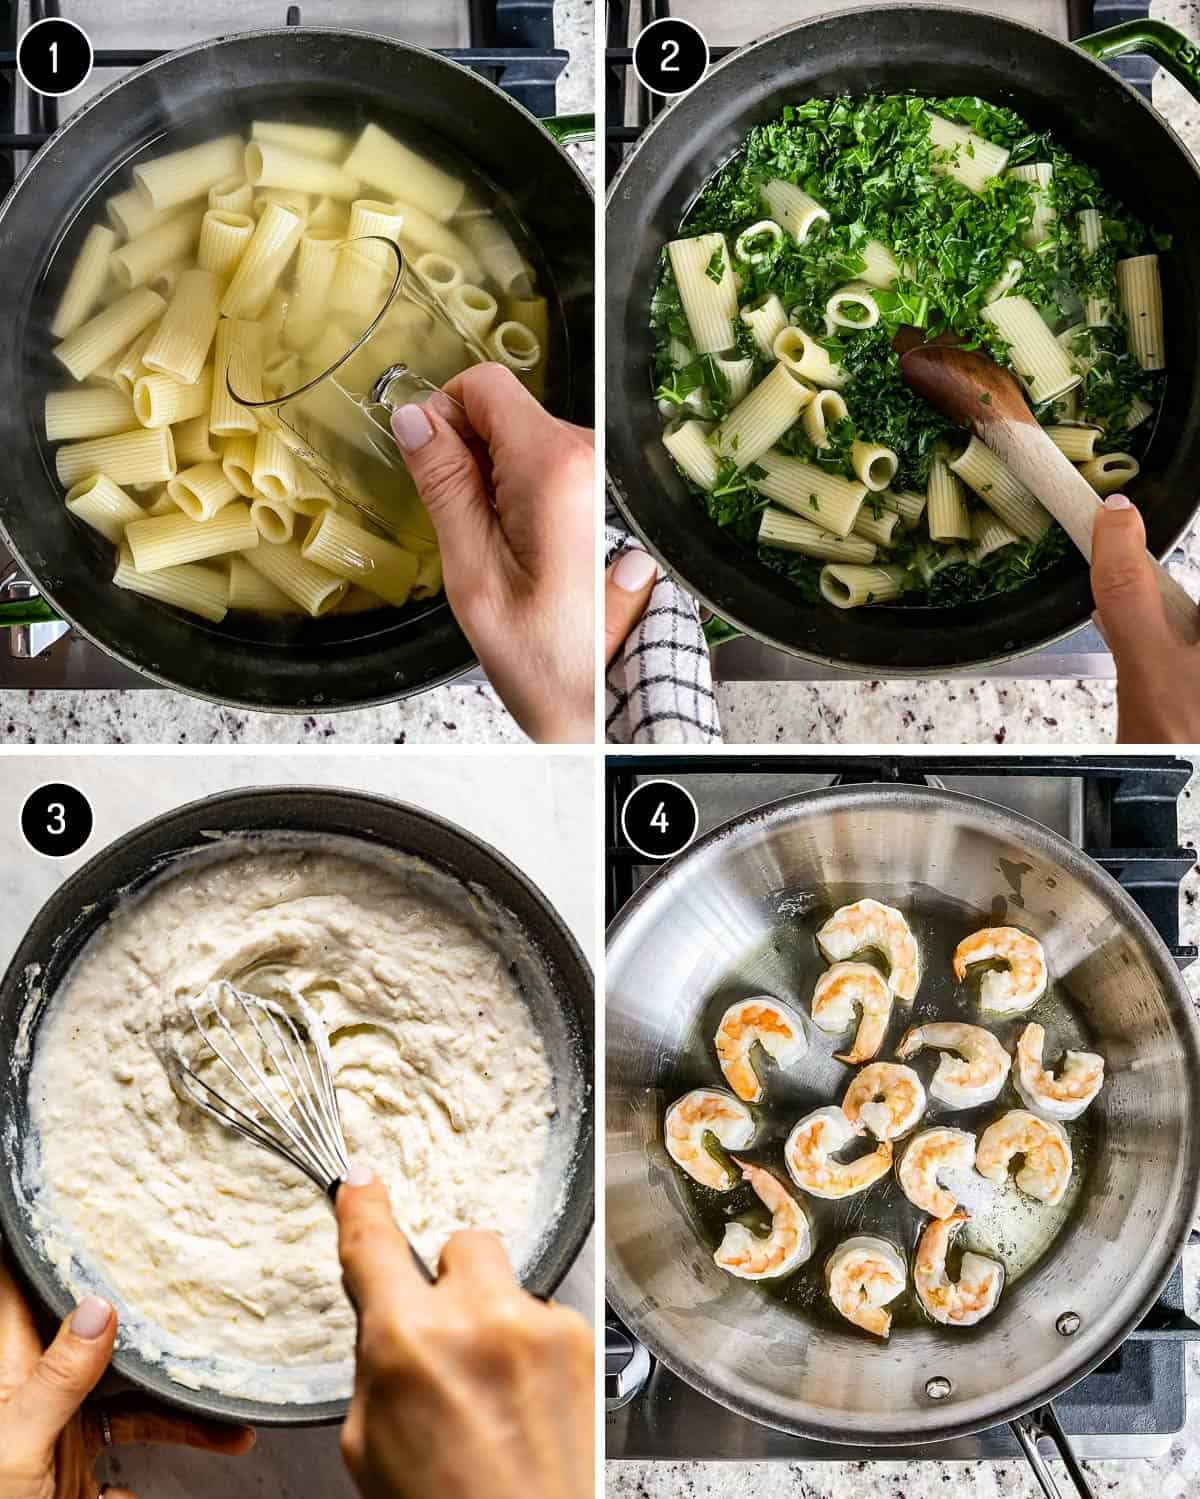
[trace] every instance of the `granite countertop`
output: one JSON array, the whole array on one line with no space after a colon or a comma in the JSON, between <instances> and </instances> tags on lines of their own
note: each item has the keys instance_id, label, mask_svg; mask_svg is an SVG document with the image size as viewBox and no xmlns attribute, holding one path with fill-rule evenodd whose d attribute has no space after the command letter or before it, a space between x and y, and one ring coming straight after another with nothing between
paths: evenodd
<instances>
[{"instance_id":1,"label":"granite countertop","mask_svg":"<svg viewBox=\"0 0 1200 1499\"><path fill-rule=\"evenodd\" d=\"M959 743L968 744L1105 743L1115 738L1116 696L1113 678L1043 679L975 679L963 676L946 679L720 682L715 688L725 741L757 743ZM1160 71L1154 86L1154 104L1198 157L1200 153L1200 107L1180 85ZM1151 0L1151 13L1200 40L1200 3L1196 0ZM1197 527L1182 541L1183 557L1171 567L1194 598L1200 597L1200 531Z\"/></svg>"},{"instance_id":2,"label":"granite countertop","mask_svg":"<svg viewBox=\"0 0 1200 1499\"><path fill-rule=\"evenodd\" d=\"M1041 1492L1028 1466L1021 1461L973 1463L947 1462L913 1463L694 1463L608 1462L606 1488L608 1499L739 1499L750 1492L758 1499L964 1499L1033 1499ZM1089 1461L1082 1464L1097 1495L1110 1499L1193 1499L1200 1491L1200 1345L1193 1343L1187 1349L1187 1424L1172 1442L1170 1454L1157 1460ZM1192 757L1194 774L1179 803L1180 844L1200 847L1200 757ZM1194 869L1182 885L1180 942L1200 945L1200 874ZM1189 1316L1200 1321L1200 1247L1189 1247L1184 1255L1185 1295ZM1197 959L1184 975L1194 1003L1200 1010L1200 963ZM1059 1463L1053 1463L1065 1496L1071 1492Z\"/></svg>"},{"instance_id":3,"label":"granite countertop","mask_svg":"<svg viewBox=\"0 0 1200 1499\"><path fill-rule=\"evenodd\" d=\"M12 845L0 868L0 968L7 963L43 901L94 854L144 820L195 799L235 787L316 784L368 791L413 803L469 829L508 857L544 891L594 964L596 953L592 876L597 834L592 817L579 814L593 805L592 767L580 756L489 755L475 758L470 776L463 776L461 759L416 752L402 757L327 754L299 758L292 752L249 756L236 752L203 756L143 755L134 750L117 754L10 755L0 782L0 828L14 829L23 801L34 788L51 780L73 784L89 798L96 818L89 844L72 857L53 861ZM339 1457L337 1428L261 1432L254 1452L237 1462L165 1447L130 1448L110 1460L106 1477L154 1499L264 1499L355 1499L355 1490ZM591 1237L556 1296L592 1321L594 1315L595 1243ZM536 801L540 816L529 818L525 809Z\"/></svg>"},{"instance_id":4,"label":"granite countertop","mask_svg":"<svg viewBox=\"0 0 1200 1499\"><path fill-rule=\"evenodd\" d=\"M480 673L473 673L471 678L431 690L400 703L347 712L300 715L257 713L219 706L179 693L162 689L50 691L0 690L0 744L75 743L199 743L203 744L336 743L525 743L524 734ZM556 85L559 114L588 112L594 109L594 0L555 0L555 42L570 58ZM589 142L566 147L588 179L594 181L595 149Z\"/></svg>"}]
</instances>

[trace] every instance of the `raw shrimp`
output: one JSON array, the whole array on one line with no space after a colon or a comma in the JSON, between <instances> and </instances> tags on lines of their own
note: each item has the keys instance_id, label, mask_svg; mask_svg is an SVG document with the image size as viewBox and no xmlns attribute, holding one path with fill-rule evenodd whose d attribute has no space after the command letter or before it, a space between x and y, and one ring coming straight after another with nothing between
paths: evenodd
<instances>
[{"instance_id":1,"label":"raw shrimp","mask_svg":"<svg viewBox=\"0 0 1200 1499\"><path fill-rule=\"evenodd\" d=\"M727 1223L722 1242L713 1255L718 1267L739 1278L755 1280L777 1277L791 1273L810 1257L813 1247L812 1227L805 1209L771 1172L753 1164L738 1160L744 1180L749 1183L760 1200L772 1212L772 1226L769 1236L759 1237L743 1224L734 1222Z\"/></svg>"},{"instance_id":2,"label":"raw shrimp","mask_svg":"<svg viewBox=\"0 0 1200 1499\"><path fill-rule=\"evenodd\" d=\"M945 1264L948 1246L962 1224L968 1221L968 1214L960 1213L930 1222L919 1242L914 1262L914 1283L922 1306L936 1322L950 1326L970 1326L976 1324L994 1310L1002 1290L1005 1276L1004 1266L992 1258L968 1251L962 1255L958 1282L947 1279Z\"/></svg>"},{"instance_id":3,"label":"raw shrimp","mask_svg":"<svg viewBox=\"0 0 1200 1499\"><path fill-rule=\"evenodd\" d=\"M893 1148L889 1142L882 1142L875 1151L848 1163L831 1160L832 1156L850 1144L857 1133L840 1107L833 1105L817 1109L799 1121L792 1130L785 1145L784 1154L787 1170L798 1187L813 1196L833 1200L843 1199L866 1190L889 1172L893 1158Z\"/></svg>"},{"instance_id":4,"label":"raw shrimp","mask_svg":"<svg viewBox=\"0 0 1200 1499\"><path fill-rule=\"evenodd\" d=\"M948 1127L935 1127L917 1134L905 1149L898 1166L898 1178L905 1195L915 1206L937 1218L949 1218L957 1208L956 1198L940 1182L941 1173L950 1170L971 1170L975 1161L976 1141L974 1135L966 1131Z\"/></svg>"},{"instance_id":5,"label":"raw shrimp","mask_svg":"<svg viewBox=\"0 0 1200 1499\"><path fill-rule=\"evenodd\" d=\"M1018 1041L1016 1087L1027 1108L1040 1115L1057 1120L1070 1120L1080 1116L1098 1094L1104 1082L1104 1059L1096 1054L1067 1050L1058 1078L1043 1067L1044 1028L1038 1023L1028 1023Z\"/></svg>"},{"instance_id":6,"label":"raw shrimp","mask_svg":"<svg viewBox=\"0 0 1200 1499\"><path fill-rule=\"evenodd\" d=\"M1025 1011L1044 995L1047 982L1047 968L1042 944L1035 938L1013 926L982 928L961 941L955 951L953 966L956 977L962 981L970 964L999 959L1006 967L987 971L982 976L980 987L981 1008L986 1012L1005 1014Z\"/></svg>"},{"instance_id":7,"label":"raw shrimp","mask_svg":"<svg viewBox=\"0 0 1200 1499\"><path fill-rule=\"evenodd\" d=\"M737 1177L733 1170L714 1154L705 1140L706 1133L711 1133L725 1149L745 1148L755 1134L755 1122L744 1104L723 1090L702 1088L691 1091L671 1105L667 1111L664 1127L665 1144L671 1159L698 1183L718 1191L729 1191L736 1183Z\"/></svg>"},{"instance_id":8,"label":"raw shrimp","mask_svg":"<svg viewBox=\"0 0 1200 1499\"><path fill-rule=\"evenodd\" d=\"M835 1249L827 1262L826 1273L829 1296L837 1310L853 1324L880 1338L888 1339L892 1318L885 1306L904 1291L907 1281L905 1260L893 1244L876 1236L860 1235L846 1240Z\"/></svg>"},{"instance_id":9,"label":"raw shrimp","mask_svg":"<svg viewBox=\"0 0 1200 1499\"><path fill-rule=\"evenodd\" d=\"M925 1090L918 1075L913 1069L894 1062L873 1062L862 1068L851 1081L842 1103L843 1110L857 1134L867 1129L880 1141L890 1141L907 1133L918 1123L926 1107Z\"/></svg>"},{"instance_id":10,"label":"raw shrimp","mask_svg":"<svg viewBox=\"0 0 1200 1499\"><path fill-rule=\"evenodd\" d=\"M984 1177L998 1184L1006 1182L1011 1159L1019 1153L1025 1156L1024 1164L1015 1177L1018 1187L1029 1196L1053 1206L1061 1202L1067 1190L1072 1168L1072 1152L1068 1136L1057 1122L1043 1119L1023 1110L1013 1110L991 1125L980 1136L976 1152L976 1170Z\"/></svg>"},{"instance_id":11,"label":"raw shrimp","mask_svg":"<svg viewBox=\"0 0 1200 1499\"><path fill-rule=\"evenodd\" d=\"M843 961L869 948L877 949L885 955L889 964L889 983L894 994L902 1000L911 1001L915 996L919 982L919 961L916 941L903 914L899 910L868 898L837 909L816 934L818 943L831 962Z\"/></svg>"},{"instance_id":12,"label":"raw shrimp","mask_svg":"<svg viewBox=\"0 0 1200 1499\"><path fill-rule=\"evenodd\" d=\"M937 1022L914 1027L907 1032L897 1047L897 1056L908 1059L927 1046L959 1055L942 1055L929 1089L932 1098L956 1108L971 1108L991 1101L999 1095L1010 1072L1011 1058L999 1040L984 1028L956 1022Z\"/></svg>"},{"instance_id":13,"label":"raw shrimp","mask_svg":"<svg viewBox=\"0 0 1200 1499\"><path fill-rule=\"evenodd\" d=\"M877 969L866 963L838 962L823 973L817 981L812 998L813 1021L823 1030L830 1033L844 1032L853 1024L856 1006L862 1013L852 1048L848 1053L837 1054L837 1059L855 1065L875 1057L883 1042L891 1014L892 996L890 985Z\"/></svg>"},{"instance_id":14,"label":"raw shrimp","mask_svg":"<svg viewBox=\"0 0 1200 1499\"><path fill-rule=\"evenodd\" d=\"M772 998L763 996L742 1001L731 1006L725 1011L717 1028L715 1043L720 1066L726 1080L737 1096L747 1102L760 1102L765 1089L752 1063L751 1053L756 1041L779 1066L787 1066L801 1059L808 1050L802 1020L790 1009Z\"/></svg>"}]
</instances>

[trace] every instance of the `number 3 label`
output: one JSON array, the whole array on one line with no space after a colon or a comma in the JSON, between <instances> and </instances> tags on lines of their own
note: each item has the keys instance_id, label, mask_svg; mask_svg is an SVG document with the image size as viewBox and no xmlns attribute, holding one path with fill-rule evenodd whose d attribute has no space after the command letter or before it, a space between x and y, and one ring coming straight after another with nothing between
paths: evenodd
<instances>
[{"instance_id":1,"label":"number 3 label","mask_svg":"<svg viewBox=\"0 0 1200 1499\"><path fill-rule=\"evenodd\" d=\"M94 815L88 798L75 787L64 783L48 783L30 793L21 810L20 827L26 843L37 853L50 858L65 858L77 852L87 843L93 831Z\"/></svg>"}]
</instances>

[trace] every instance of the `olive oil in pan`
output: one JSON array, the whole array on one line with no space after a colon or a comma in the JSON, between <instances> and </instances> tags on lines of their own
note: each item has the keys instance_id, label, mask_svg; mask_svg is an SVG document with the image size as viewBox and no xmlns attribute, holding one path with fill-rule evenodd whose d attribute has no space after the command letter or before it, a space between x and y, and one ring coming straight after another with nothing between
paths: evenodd
<instances>
[{"instance_id":1,"label":"olive oil in pan","mask_svg":"<svg viewBox=\"0 0 1200 1499\"><path fill-rule=\"evenodd\" d=\"M1034 1019L1047 1031L1047 1057L1093 1046L1079 1011L1052 972L1046 993L1028 1013L1007 1018L986 1017L979 1008L979 971L973 968L961 985L951 967L956 946L968 934L988 924L1021 924L1021 910L982 912L927 886L826 887L814 904L794 903L801 913L783 921L767 943L739 957L704 1004L664 1080L667 1103L694 1087L724 1085L713 1042L722 1013L731 1003L761 994L783 1001L803 1017L810 1050L797 1065L780 1070L758 1051L755 1059L766 1088L762 1103L749 1106L757 1124L755 1139L739 1156L773 1170L800 1199L812 1222L815 1249L807 1264L788 1276L751 1285L797 1314L854 1335L858 1331L835 1310L826 1293L825 1264L838 1243L855 1234L872 1234L889 1240L905 1253L910 1269L910 1288L890 1306L893 1334L929 1323L911 1287L911 1262L929 1217L908 1202L893 1172L867 1191L841 1201L817 1199L794 1188L784 1164L783 1146L796 1121L814 1109L841 1101L857 1069L836 1060L834 1053L848 1050L853 1032L829 1036L811 1022L811 996L818 976L827 967L814 934L836 908L869 895L903 911L917 939L922 963L921 984L911 1006L897 1001L877 1060L896 1060L896 1045L911 1025L956 1020L991 1030L1012 1055L1025 1024ZM970 1219L960 1232L947 1262L953 1278L963 1251L971 1249L1002 1261L1008 1287L1032 1270L1050 1252L1070 1217L1082 1187L1101 1115L1098 1104L1065 1126L1075 1158L1070 1185L1062 1203L1050 1208L1017 1189L1012 1170L1002 1187L969 1170L944 1178ZM771 1217L746 1183L722 1195L678 1173L700 1239L715 1250L728 1222L736 1220L765 1235ZM1009 1110L1024 1107L1010 1076L997 1100L974 1109L955 1110L931 1098L916 1132L941 1124L976 1135ZM928 1088L942 1053L927 1049L908 1061ZM877 1142L868 1136L851 1144L845 1158L870 1153ZM858 956L887 971L884 955L868 951ZM896 1143L897 1162L911 1136Z\"/></svg>"}]
</instances>

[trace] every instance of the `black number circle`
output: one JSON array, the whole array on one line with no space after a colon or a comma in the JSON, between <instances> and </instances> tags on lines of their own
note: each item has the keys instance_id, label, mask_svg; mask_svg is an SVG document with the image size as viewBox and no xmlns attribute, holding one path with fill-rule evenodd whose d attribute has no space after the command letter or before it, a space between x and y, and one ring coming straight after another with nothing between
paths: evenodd
<instances>
[{"instance_id":1,"label":"black number circle","mask_svg":"<svg viewBox=\"0 0 1200 1499\"><path fill-rule=\"evenodd\" d=\"M696 836L699 819L697 807L690 793L676 783L666 780L651 780L638 785L626 799L621 814L622 831L629 844L644 857L658 860L672 857L687 848Z\"/></svg>"},{"instance_id":2,"label":"black number circle","mask_svg":"<svg viewBox=\"0 0 1200 1499\"><path fill-rule=\"evenodd\" d=\"M76 23L53 16L37 22L24 32L18 44L17 67L21 77L30 88L40 94L58 97L75 92L89 77L93 64L93 48L87 35Z\"/></svg>"},{"instance_id":3,"label":"black number circle","mask_svg":"<svg viewBox=\"0 0 1200 1499\"><path fill-rule=\"evenodd\" d=\"M86 797L74 787L63 783L51 783L39 787L28 796L21 811L21 828L24 838L35 851L48 857L59 858L70 856L82 848L91 836L94 824L93 811Z\"/></svg>"},{"instance_id":4,"label":"black number circle","mask_svg":"<svg viewBox=\"0 0 1200 1499\"><path fill-rule=\"evenodd\" d=\"M653 93L670 97L686 93L701 81L708 69L709 49L703 34L689 22L675 18L665 18L651 23L638 36L633 49L633 66L639 81Z\"/></svg>"}]
</instances>

